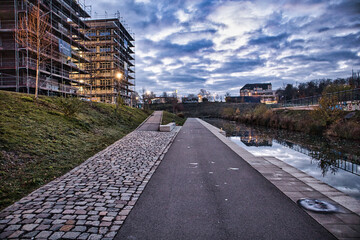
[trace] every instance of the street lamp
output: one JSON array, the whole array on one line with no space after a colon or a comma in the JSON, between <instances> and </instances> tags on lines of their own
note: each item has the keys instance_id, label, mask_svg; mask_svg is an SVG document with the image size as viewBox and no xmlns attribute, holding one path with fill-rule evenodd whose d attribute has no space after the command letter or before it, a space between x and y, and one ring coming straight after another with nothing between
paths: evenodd
<instances>
[{"instance_id":1,"label":"street lamp","mask_svg":"<svg viewBox=\"0 0 360 240\"><path fill-rule=\"evenodd\" d=\"M116 73L116 78L120 80L122 79L123 74L121 72L117 72L119 73Z\"/></svg>"},{"instance_id":2,"label":"street lamp","mask_svg":"<svg viewBox=\"0 0 360 240\"><path fill-rule=\"evenodd\" d=\"M117 93L116 105L118 106L120 99L119 100L120 96L121 87L121 83L123 76L124 75L120 72L117 72L115 75L115 76L117 80L115 82L114 86Z\"/></svg>"}]
</instances>

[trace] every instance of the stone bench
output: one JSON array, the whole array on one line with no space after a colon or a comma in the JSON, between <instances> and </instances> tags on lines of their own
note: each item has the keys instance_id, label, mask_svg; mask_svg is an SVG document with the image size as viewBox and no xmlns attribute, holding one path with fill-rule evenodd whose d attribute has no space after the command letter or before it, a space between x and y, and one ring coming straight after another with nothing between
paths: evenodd
<instances>
[{"instance_id":1,"label":"stone bench","mask_svg":"<svg viewBox=\"0 0 360 240\"><path fill-rule=\"evenodd\" d=\"M176 124L173 122L165 125L160 125L160 132L170 132L175 128Z\"/></svg>"}]
</instances>

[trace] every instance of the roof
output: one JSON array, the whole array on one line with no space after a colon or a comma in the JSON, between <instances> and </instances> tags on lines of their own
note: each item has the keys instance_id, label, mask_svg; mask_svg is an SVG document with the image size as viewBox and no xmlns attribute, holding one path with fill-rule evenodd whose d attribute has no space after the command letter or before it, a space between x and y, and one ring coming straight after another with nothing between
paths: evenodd
<instances>
[{"instance_id":1,"label":"roof","mask_svg":"<svg viewBox=\"0 0 360 240\"><path fill-rule=\"evenodd\" d=\"M271 87L271 83L255 83L253 84L247 84L240 89L241 90L254 90L254 88L257 88L268 89L269 84Z\"/></svg>"}]
</instances>

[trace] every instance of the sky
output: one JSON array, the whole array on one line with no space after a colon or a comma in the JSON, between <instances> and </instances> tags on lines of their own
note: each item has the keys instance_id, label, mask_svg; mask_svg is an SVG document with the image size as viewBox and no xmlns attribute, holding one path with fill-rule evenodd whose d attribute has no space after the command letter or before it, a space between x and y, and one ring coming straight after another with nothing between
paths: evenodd
<instances>
[{"instance_id":1,"label":"sky","mask_svg":"<svg viewBox=\"0 0 360 240\"><path fill-rule=\"evenodd\" d=\"M247 83L272 83L273 89L277 89L289 83L294 85L316 79L350 77L352 70L360 72L360 0L299 0L249 1L235 0L231 1L215 0L86 0L86 5L92 5L92 16L108 14L109 17L118 10L135 35L136 79L136 90L140 93L144 89L160 95L165 91L169 93L178 90L179 95L198 94L200 89L205 89L213 94L223 95L227 92L234 96L239 95L239 89Z\"/></svg>"}]
</instances>

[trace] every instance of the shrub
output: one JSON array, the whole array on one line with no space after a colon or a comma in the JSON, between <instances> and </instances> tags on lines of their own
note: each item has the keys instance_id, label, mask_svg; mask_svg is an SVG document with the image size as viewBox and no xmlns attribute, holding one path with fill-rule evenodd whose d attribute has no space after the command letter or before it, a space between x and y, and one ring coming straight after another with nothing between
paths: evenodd
<instances>
[{"instance_id":1,"label":"shrub","mask_svg":"<svg viewBox=\"0 0 360 240\"><path fill-rule=\"evenodd\" d=\"M254 109L253 113L255 117L260 117L264 115L267 111L268 109L265 104L261 104L259 105Z\"/></svg>"},{"instance_id":2,"label":"shrub","mask_svg":"<svg viewBox=\"0 0 360 240\"><path fill-rule=\"evenodd\" d=\"M73 116L77 113L78 113L81 107L82 102L79 99L75 98L59 98L59 101L60 109L64 115L69 117Z\"/></svg>"},{"instance_id":3,"label":"shrub","mask_svg":"<svg viewBox=\"0 0 360 240\"><path fill-rule=\"evenodd\" d=\"M354 121L337 121L337 122L330 126L329 130L327 132L328 135L333 136L340 137L348 139L355 139L359 140L360 138L360 124Z\"/></svg>"},{"instance_id":4,"label":"shrub","mask_svg":"<svg viewBox=\"0 0 360 240\"><path fill-rule=\"evenodd\" d=\"M26 102L33 102L34 100L34 98L29 96L22 96L21 99Z\"/></svg>"},{"instance_id":5,"label":"shrub","mask_svg":"<svg viewBox=\"0 0 360 240\"><path fill-rule=\"evenodd\" d=\"M178 113L177 116L181 118L184 118L184 114L182 113Z\"/></svg>"},{"instance_id":6,"label":"shrub","mask_svg":"<svg viewBox=\"0 0 360 240\"><path fill-rule=\"evenodd\" d=\"M222 112L222 116L226 118L228 118L234 115L235 112L233 108L231 107L226 107L228 108L224 108Z\"/></svg>"}]
</instances>

